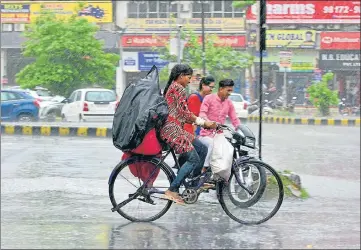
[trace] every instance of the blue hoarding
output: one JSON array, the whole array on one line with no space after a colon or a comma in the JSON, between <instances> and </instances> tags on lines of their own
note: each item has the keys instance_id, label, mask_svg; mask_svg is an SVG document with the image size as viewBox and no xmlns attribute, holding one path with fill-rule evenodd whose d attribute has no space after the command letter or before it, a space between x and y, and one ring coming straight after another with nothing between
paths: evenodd
<instances>
[{"instance_id":1,"label":"blue hoarding","mask_svg":"<svg viewBox=\"0 0 361 250\"><path fill-rule=\"evenodd\" d=\"M166 66L167 66L169 62L164 60L160 58L160 56L158 52L138 52L138 56L139 68L140 71L149 71L153 65L156 65L158 68L160 70Z\"/></svg>"}]
</instances>

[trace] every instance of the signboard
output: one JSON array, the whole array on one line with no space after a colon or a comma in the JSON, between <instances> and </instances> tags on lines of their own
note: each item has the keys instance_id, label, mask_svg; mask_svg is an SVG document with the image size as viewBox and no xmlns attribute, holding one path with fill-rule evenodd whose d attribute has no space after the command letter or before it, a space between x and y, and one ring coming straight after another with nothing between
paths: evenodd
<instances>
[{"instance_id":1,"label":"signboard","mask_svg":"<svg viewBox=\"0 0 361 250\"><path fill-rule=\"evenodd\" d=\"M160 58L160 56L158 52L138 52L139 70L142 71L148 71L153 67L151 66L156 65L158 68L160 70L168 65L169 62L164 60Z\"/></svg>"},{"instance_id":2,"label":"signboard","mask_svg":"<svg viewBox=\"0 0 361 250\"><path fill-rule=\"evenodd\" d=\"M169 42L169 36L165 36L159 35L161 36L145 35L135 36L129 35L125 35L123 36L122 37L122 46L125 47L165 47ZM245 36L239 35L237 36L218 36L218 40L215 42L215 46L221 46L242 47L246 47L246 41ZM202 42L201 35L199 38L199 43L201 43Z\"/></svg>"},{"instance_id":3,"label":"signboard","mask_svg":"<svg viewBox=\"0 0 361 250\"><path fill-rule=\"evenodd\" d=\"M246 47L246 37L241 35L237 36L219 36L214 45L217 46L223 46L240 47ZM199 37L199 42L201 43L202 41L202 37Z\"/></svg>"},{"instance_id":4,"label":"signboard","mask_svg":"<svg viewBox=\"0 0 361 250\"><path fill-rule=\"evenodd\" d=\"M331 70L352 71L360 71L360 50L339 51L331 50L325 51L327 50L322 50L324 51L320 51L319 64L319 68L323 70Z\"/></svg>"},{"instance_id":5,"label":"signboard","mask_svg":"<svg viewBox=\"0 0 361 250\"><path fill-rule=\"evenodd\" d=\"M122 52L122 65L123 71L130 72L134 72L138 71L139 66L138 53L136 52Z\"/></svg>"},{"instance_id":6,"label":"signboard","mask_svg":"<svg viewBox=\"0 0 361 250\"><path fill-rule=\"evenodd\" d=\"M316 31L312 30L266 30L266 47L276 47L280 48L284 47L289 48L315 48L316 44ZM256 30L251 30L249 36L253 37L256 33ZM252 40L249 40L248 45L251 47L256 45L252 42Z\"/></svg>"},{"instance_id":7,"label":"signboard","mask_svg":"<svg viewBox=\"0 0 361 250\"><path fill-rule=\"evenodd\" d=\"M175 19L165 18L127 18L124 25L129 26L127 30L150 31L167 31L177 29L178 25ZM205 18L205 30L210 31L245 31L245 18ZM183 20L183 28L188 28L194 30L201 30L201 18L187 18Z\"/></svg>"},{"instance_id":8,"label":"signboard","mask_svg":"<svg viewBox=\"0 0 361 250\"><path fill-rule=\"evenodd\" d=\"M313 72L315 68L315 67L314 63L308 62L292 62L292 72Z\"/></svg>"},{"instance_id":9,"label":"signboard","mask_svg":"<svg viewBox=\"0 0 361 250\"><path fill-rule=\"evenodd\" d=\"M287 23L308 23L312 24L319 23L331 24L340 23L351 23L360 24L360 1L348 0L341 1L337 0L325 1L308 1L296 0L294 1L267 1L267 14L266 19L268 24L273 24L278 23L282 24ZM250 8L248 8L246 15L247 21L253 22L257 22L257 12L256 3Z\"/></svg>"},{"instance_id":10,"label":"signboard","mask_svg":"<svg viewBox=\"0 0 361 250\"><path fill-rule=\"evenodd\" d=\"M145 35L139 36L126 35L122 36L122 46L125 47L164 47L169 41L169 36L159 36Z\"/></svg>"},{"instance_id":11,"label":"signboard","mask_svg":"<svg viewBox=\"0 0 361 250\"><path fill-rule=\"evenodd\" d=\"M1 4L1 23L29 23L30 21L30 4Z\"/></svg>"},{"instance_id":12,"label":"signboard","mask_svg":"<svg viewBox=\"0 0 361 250\"><path fill-rule=\"evenodd\" d=\"M321 42L320 43L320 49L329 50L360 50L360 32L321 32L320 35Z\"/></svg>"},{"instance_id":13,"label":"signboard","mask_svg":"<svg viewBox=\"0 0 361 250\"><path fill-rule=\"evenodd\" d=\"M280 63L279 61L279 66L285 68L291 68L292 63L291 62L292 56L292 52L290 51L280 51L279 53Z\"/></svg>"},{"instance_id":14,"label":"signboard","mask_svg":"<svg viewBox=\"0 0 361 250\"><path fill-rule=\"evenodd\" d=\"M100 23L111 23L113 14L112 3L111 1L91 1L81 2L85 5L80 9L79 3L72 1L8 1L1 3L1 23L29 23L38 17L43 10L49 11L55 14L58 18L68 18L74 14L80 17L86 18L89 22Z\"/></svg>"}]
</instances>

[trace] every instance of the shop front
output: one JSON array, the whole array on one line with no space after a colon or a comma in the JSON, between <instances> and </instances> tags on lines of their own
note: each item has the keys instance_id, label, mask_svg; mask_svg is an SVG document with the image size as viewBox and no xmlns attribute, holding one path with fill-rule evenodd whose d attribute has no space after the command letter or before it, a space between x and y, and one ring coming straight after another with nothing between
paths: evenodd
<instances>
[{"instance_id":1,"label":"shop front","mask_svg":"<svg viewBox=\"0 0 361 250\"><path fill-rule=\"evenodd\" d=\"M335 84L331 88L338 91L339 98L346 98L348 102L355 106L360 104L359 90L360 92L360 50L324 50L320 52L319 68L324 71L329 72L333 72L335 75Z\"/></svg>"},{"instance_id":2,"label":"shop front","mask_svg":"<svg viewBox=\"0 0 361 250\"><path fill-rule=\"evenodd\" d=\"M128 83L136 80L145 75L150 70L153 65L157 66L160 71L162 69L169 66L169 62L162 59L158 50L168 45L170 41L170 37L166 35L148 35L144 34L140 35L127 34L122 36L122 46L123 50L122 57L124 58L122 68L125 75L125 82ZM242 35L234 36L221 34L215 46L230 46L236 50L244 50L246 46L246 38ZM240 70L234 78L236 84L235 88L235 92L240 93L244 87L244 71ZM199 79L198 82L190 85L191 91L194 91L198 86ZM194 69L194 76L201 72L201 69ZM202 40L200 35L199 40L199 44Z\"/></svg>"},{"instance_id":3,"label":"shop front","mask_svg":"<svg viewBox=\"0 0 361 250\"><path fill-rule=\"evenodd\" d=\"M348 102L354 105L360 105L360 66L360 32L322 32L321 37L319 61L319 68L326 72L333 72L335 75L335 79L334 83L330 88L337 90L340 98L346 98Z\"/></svg>"}]
</instances>

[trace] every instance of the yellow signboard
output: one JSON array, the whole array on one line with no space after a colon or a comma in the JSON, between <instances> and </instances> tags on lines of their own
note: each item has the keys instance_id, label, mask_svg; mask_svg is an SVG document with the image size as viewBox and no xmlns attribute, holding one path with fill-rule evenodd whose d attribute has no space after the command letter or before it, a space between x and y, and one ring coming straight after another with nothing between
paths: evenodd
<instances>
[{"instance_id":1,"label":"yellow signboard","mask_svg":"<svg viewBox=\"0 0 361 250\"><path fill-rule=\"evenodd\" d=\"M316 32L313 30L268 30L266 33L266 46L269 47L277 47L300 48L315 48L316 42L315 43L316 37Z\"/></svg>"},{"instance_id":2,"label":"yellow signboard","mask_svg":"<svg viewBox=\"0 0 361 250\"><path fill-rule=\"evenodd\" d=\"M315 68L315 67L314 63L310 62L293 62L292 65L292 71L305 72L312 72Z\"/></svg>"},{"instance_id":3,"label":"yellow signboard","mask_svg":"<svg viewBox=\"0 0 361 250\"><path fill-rule=\"evenodd\" d=\"M133 18L127 18L126 23L128 30L132 30L155 31L159 31L173 29L178 26L175 19L163 18L147 18L143 19ZM245 22L244 18L205 18L205 30L212 31L245 31ZM198 30L202 27L200 18L190 18L186 19L183 19L183 28L187 28L195 30Z\"/></svg>"},{"instance_id":4,"label":"yellow signboard","mask_svg":"<svg viewBox=\"0 0 361 250\"><path fill-rule=\"evenodd\" d=\"M38 16L39 16L42 10L49 11L55 13L58 18L67 18L74 14L78 15L77 16L86 18L88 21L98 23L111 23L113 14L112 13L113 10L111 1L92 1L80 2L84 4L80 9L79 2L71 1L9 1L1 4L1 19L2 23L28 23L34 20Z\"/></svg>"}]
</instances>

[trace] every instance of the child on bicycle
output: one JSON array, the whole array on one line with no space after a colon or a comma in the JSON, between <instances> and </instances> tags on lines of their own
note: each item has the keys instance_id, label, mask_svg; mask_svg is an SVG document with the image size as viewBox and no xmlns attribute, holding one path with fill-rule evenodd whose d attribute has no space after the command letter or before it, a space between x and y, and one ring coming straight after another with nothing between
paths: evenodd
<instances>
[{"instance_id":1,"label":"child on bicycle","mask_svg":"<svg viewBox=\"0 0 361 250\"><path fill-rule=\"evenodd\" d=\"M174 149L175 153L180 154L186 161L181 167L175 180L171 183L170 187L165 193L164 198L171 200L179 204L185 204L179 194L179 188L187 176L193 171L193 176L199 176L201 172L207 153L207 147L200 142L195 136L184 129L184 123L195 123L195 124L205 128L216 129L216 123L211 121L206 121L203 119L194 115L188 108L185 88L190 82L194 70L190 66L183 64L177 64L172 68L171 73L163 94L169 107L169 114L165 123L160 132L161 139ZM204 188L208 188L209 184L205 184Z\"/></svg>"}]
</instances>

